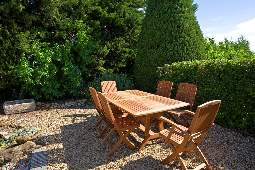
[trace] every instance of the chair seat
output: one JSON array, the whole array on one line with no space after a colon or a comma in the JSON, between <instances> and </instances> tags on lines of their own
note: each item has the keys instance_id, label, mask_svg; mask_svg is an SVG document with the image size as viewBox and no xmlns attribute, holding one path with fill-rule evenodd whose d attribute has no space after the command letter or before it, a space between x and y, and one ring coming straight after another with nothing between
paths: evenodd
<instances>
[{"instance_id":1,"label":"chair seat","mask_svg":"<svg viewBox=\"0 0 255 170\"><path fill-rule=\"evenodd\" d=\"M121 130L129 130L139 127L139 123L132 117L131 116L128 116L124 117L117 117L115 118L116 124Z\"/></svg>"},{"instance_id":2,"label":"chair seat","mask_svg":"<svg viewBox=\"0 0 255 170\"><path fill-rule=\"evenodd\" d=\"M169 113L170 113L172 117L170 118L172 119L177 123L183 125L187 127L189 127L193 116L194 116L194 112L192 112L189 110L182 110L178 109L178 110L169 111Z\"/></svg>"},{"instance_id":3,"label":"chair seat","mask_svg":"<svg viewBox=\"0 0 255 170\"><path fill-rule=\"evenodd\" d=\"M176 130L180 129L181 130L184 132L185 132L189 129L188 128L180 124L176 123L173 121L164 117L165 116L162 116L158 119L164 122L169 124L171 126L175 126L179 129L176 129Z\"/></svg>"},{"instance_id":4,"label":"chair seat","mask_svg":"<svg viewBox=\"0 0 255 170\"><path fill-rule=\"evenodd\" d=\"M167 112L177 116L180 116L185 114L194 115L194 113L188 110L175 109L177 110L172 110Z\"/></svg>"},{"instance_id":5,"label":"chair seat","mask_svg":"<svg viewBox=\"0 0 255 170\"><path fill-rule=\"evenodd\" d=\"M165 130L160 131L160 136L164 138L166 140L171 140L176 143L179 144L181 144L183 141L184 137L179 135L176 133L171 133L171 135L172 136L168 137L170 131L167 129L163 129ZM182 132L177 129L174 130L177 131L180 133L180 132Z\"/></svg>"}]
</instances>

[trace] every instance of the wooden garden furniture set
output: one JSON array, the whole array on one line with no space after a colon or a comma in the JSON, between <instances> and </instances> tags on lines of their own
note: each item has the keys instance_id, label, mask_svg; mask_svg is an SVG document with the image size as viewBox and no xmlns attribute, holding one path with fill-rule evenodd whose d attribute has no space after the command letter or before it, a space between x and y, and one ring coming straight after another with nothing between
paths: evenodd
<instances>
[{"instance_id":1,"label":"wooden garden furniture set","mask_svg":"<svg viewBox=\"0 0 255 170\"><path fill-rule=\"evenodd\" d=\"M159 81L158 84L156 94L154 94L138 90L133 90L117 91L116 81L105 81L101 83L101 88L102 92L98 92L92 87L89 88L93 101L97 110L100 115L100 119L96 125L98 127L103 120L107 126L101 131L100 136L104 137L103 141L107 140L112 132L116 132L118 135L118 141L110 147L109 157L124 144L133 150L136 146L129 140L128 135L138 129L144 131L144 139L139 148L140 152L151 139L163 138L165 142L171 144L173 147L173 153L162 161L165 164L175 160L180 161L182 168L187 169L181 157L182 153L189 152L195 152L204 163L196 168L201 168L212 169L198 146L202 143L206 136L210 127L212 126L219 108L221 101L217 100L211 101L197 107L196 113L191 111L194 102L197 89L196 85L185 83L180 83L178 87L175 100L170 98L173 83L169 81ZM188 114L193 118L187 127L186 124L180 124L170 117L170 118L164 115L175 115L178 117L184 114ZM154 122L158 122L159 132L154 132L151 127ZM164 128L166 124L170 128Z\"/></svg>"}]
</instances>

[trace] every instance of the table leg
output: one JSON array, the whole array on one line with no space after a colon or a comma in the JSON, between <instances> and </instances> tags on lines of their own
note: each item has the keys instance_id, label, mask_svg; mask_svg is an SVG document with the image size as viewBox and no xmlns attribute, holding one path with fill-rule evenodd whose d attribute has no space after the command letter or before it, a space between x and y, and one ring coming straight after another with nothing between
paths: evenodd
<instances>
[{"instance_id":1,"label":"table leg","mask_svg":"<svg viewBox=\"0 0 255 170\"><path fill-rule=\"evenodd\" d=\"M150 130L151 120L151 116L149 115L145 117L145 123L144 121L145 125L144 123L145 129L144 133L145 137L139 149L139 151L143 150L144 147L150 139L150 132L149 134Z\"/></svg>"},{"instance_id":2,"label":"table leg","mask_svg":"<svg viewBox=\"0 0 255 170\"><path fill-rule=\"evenodd\" d=\"M145 137L141 145L140 146L139 151L141 151L145 148L144 147L148 142L150 140L156 139L160 137L159 133L155 133L149 129L151 129L151 115L149 115L145 117L145 123L144 127L145 125L144 129Z\"/></svg>"},{"instance_id":3,"label":"table leg","mask_svg":"<svg viewBox=\"0 0 255 170\"><path fill-rule=\"evenodd\" d=\"M158 118L161 116L162 116L163 113L158 113L158 114L143 116L145 117L141 120L143 120L144 126L142 125L140 125L140 131L141 129L144 133L144 137L145 136L143 141L140 146L139 151L143 150L144 147L148 142L150 140L161 138L160 137L159 133L156 133L151 130L151 126L152 122L153 119Z\"/></svg>"}]
</instances>

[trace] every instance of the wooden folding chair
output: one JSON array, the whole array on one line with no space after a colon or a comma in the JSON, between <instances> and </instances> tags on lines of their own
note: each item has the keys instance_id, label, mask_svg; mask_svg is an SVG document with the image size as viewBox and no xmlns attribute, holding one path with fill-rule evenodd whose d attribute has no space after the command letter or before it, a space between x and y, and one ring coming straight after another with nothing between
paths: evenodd
<instances>
[{"instance_id":1,"label":"wooden folding chair","mask_svg":"<svg viewBox=\"0 0 255 170\"><path fill-rule=\"evenodd\" d=\"M157 89L156 94L164 97L170 97L173 84L173 82L169 81L159 81L157 85Z\"/></svg>"},{"instance_id":2,"label":"wooden folding chair","mask_svg":"<svg viewBox=\"0 0 255 170\"><path fill-rule=\"evenodd\" d=\"M160 136L164 139L166 143L173 145L173 153L169 156L163 160L163 164L167 164L171 161L176 161L174 160L180 161L182 168L186 170L187 169L181 157L182 153L189 152L196 153L199 157L204 163L198 166L196 169L206 168L207 169L211 169L209 163L200 149L198 145L199 145L203 142L207 135L208 131L213 125L215 118L220 106L221 100L215 100L206 103L202 105L198 106L196 113L195 112L189 129L181 125L177 124L170 120L163 117L159 118L163 121L170 124L172 128L160 131Z\"/></svg>"},{"instance_id":3,"label":"wooden folding chair","mask_svg":"<svg viewBox=\"0 0 255 170\"><path fill-rule=\"evenodd\" d=\"M101 89L102 93L117 92L117 86L115 81L102 81L101 84Z\"/></svg>"},{"instance_id":4,"label":"wooden folding chair","mask_svg":"<svg viewBox=\"0 0 255 170\"><path fill-rule=\"evenodd\" d=\"M98 96L97 92L95 88L89 87L90 94L94 105L96 109L100 116L100 117L95 126L98 131L101 131L99 136L102 137L103 134L106 133L109 128L109 124L103 113L103 112L100 101L98 97ZM101 128L100 130L100 125L103 121L105 121L103 122L107 125L106 126L103 130Z\"/></svg>"},{"instance_id":5,"label":"wooden folding chair","mask_svg":"<svg viewBox=\"0 0 255 170\"><path fill-rule=\"evenodd\" d=\"M169 116L176 122L177 122L181 123L186 126L190 126L189 125L193 115L193 112L191 111L194 104L197 91L197 86L193 84L189 83L180 83L178 86L178 87L175 99L181 101L188 103L189 103L189 110L184 109L180 109L168 111L169 114L170 112L170 115L166 115L166 117L170 117ZM160 121L159 122L158 124L159 130L163 130L164 128L164 122Z\"/></svg>"},{"instance_id":6,"label":"wooden folding chair","mask_svg":"<svg viewBox=\"0 0 255 170\"><path fill-rule=\"evenodd\" d=\"M96 126L97 127L98 127L100 123L104 120L104 117L102 113L102 109L98 96L96 89L92 87L89 87L90 94L94 105L96 109L100 116L100 118L97 123Z\"/></svg>"},{"instance_id":7,"label":"wooden folding chair","mask_svg":"<svg viewBox=\"0 0 255 170\"><path fill-rule=\"evenodd\" d=\"M195 84L187 83L180 83L178 86L178 87L175 99L181 101L185 102L190 104L189 109L190 110L192 110L192 108L194 104L197 91L197 86Z\"/></svg>"},{"instance_id":8,"label":"wooden folding chair","mask_svg":"<svg viewBox=\"0 0 255 170\"><path fill-rule=\"evenodd\" d=\"M98 93L102 108L105 116L108 121L111 122L112 126L111 132L117 132L118 136L119 136L118 140L114 145L110 147L110 151L108 155L108 157L111 157L115 151L116 151L120 148L122 144L126 144L129 148L134 149L135 147L133 143L128 139L129 134L134 130L139 127L139 123L137 123L135 119L131 116L121 117L115 117L109 104L107 100L103 94L102 93ZM110 135L106 136L109 137L109 136Z\"/></svg>"},{"instance_id":9,"label":"wooden folding chair","mask_svg":"<svg viewBox=\"0 0 255 170\"><path fill-rule=\"evenodd\" d=\"M104 134L107 133L107 132L111 126L111 123L106 119L102 109L100 101L98 95L98 93L95 88L89 87L89 89L92 99L94 105L96 109L100 116L100 117L95 126L96 126L96 128L100 133L99 137L103 137ZM115 110L114 111L116 117L121 117L126 115L127 114L120 111L120 110L115 107L111 109ZM100 124L104 121L105 125L106 124L105 128L101 129L100 128Z\"/></svg>"}]
</instances>

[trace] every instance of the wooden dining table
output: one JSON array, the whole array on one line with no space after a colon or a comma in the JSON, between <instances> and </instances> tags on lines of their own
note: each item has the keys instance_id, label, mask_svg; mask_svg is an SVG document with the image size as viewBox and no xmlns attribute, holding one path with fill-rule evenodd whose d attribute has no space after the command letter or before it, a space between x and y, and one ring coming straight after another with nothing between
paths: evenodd
<instances>
[{"instance_id":1,"label":"wooden dining table","mask_svg":"<svg viewBox=\"0 0 255 170\"><path fill-rule=\"evenodd\" d=\"M155 117L159 116L165 112L172 110L183 108L189 106L189 103L184 102L169 98L164 97L146 92L138 90L126 90L124 91L119 91L110 93L106 93L104 94L108 101L113 105L117 107L127 113L130 114L135 117L143 117L145 121L144 120L144 125L141 124L139 128L143 131L144 131L144 139L140 146L139 151L141 151L148 142L150 140L159 138L159 133L154 132L151 128L152 122L152 118Z\"/></svg>"}]
</instances>

